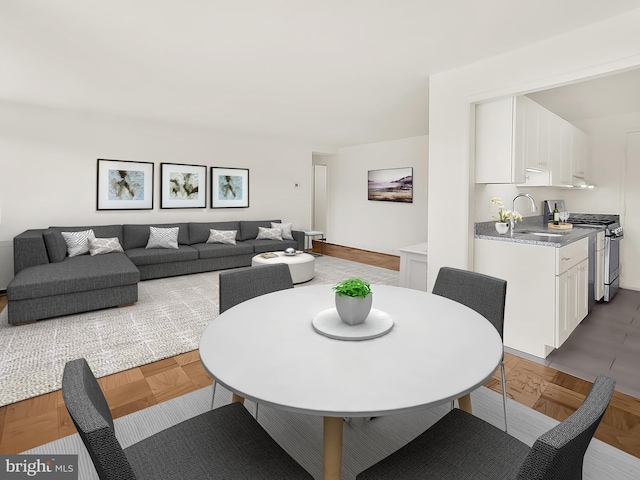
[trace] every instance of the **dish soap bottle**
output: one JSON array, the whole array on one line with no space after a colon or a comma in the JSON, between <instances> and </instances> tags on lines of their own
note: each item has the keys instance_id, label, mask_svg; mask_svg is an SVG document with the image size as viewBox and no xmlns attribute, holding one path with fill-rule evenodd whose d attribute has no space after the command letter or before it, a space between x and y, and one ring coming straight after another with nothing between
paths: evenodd
<instances>
[{"instance_id":1,"label":"dish soap bottle","mask_svg":"<svg viewBox=\"0 0 640 480\"><path fill-rule=\"evenodd\" d=\"M553 225L559 225L559 219L560 215L559 211L557 207L557 203L554 204L553 217Z\"/></svg>"}]
</instances>

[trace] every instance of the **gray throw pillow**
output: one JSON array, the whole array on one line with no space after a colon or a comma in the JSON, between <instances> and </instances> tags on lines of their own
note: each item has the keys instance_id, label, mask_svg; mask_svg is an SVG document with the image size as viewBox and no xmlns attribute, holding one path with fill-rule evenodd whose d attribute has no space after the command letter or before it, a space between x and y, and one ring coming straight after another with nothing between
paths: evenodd
<instances>
[{"instance_id":1,"label":"gray throw pillow","mask_svg":"<svg viewBox=\"0 0 640 480\"><path fill-rule=\"evenodd\" d=\"M294 240L293 236L292 235L292 223L279 223L271 222L271 227L274 228L280 228L282 231L282 238L286 240Z\"/></svg>"},{"instance_id":2,"label":"gray throw pillow","mask_svg":"<svg viewBox=\"0 0 640 480\"><path fill-rule=\"evenodd\" d=\"M236 238L237 230L220 230L210 229L210 234L208 239L205 243L214 243L231 244L236 245Z\"/></svg>"},{"instance_id":3,"label":"gray throw pillow","mask_svg":"<svg viewBox=\"0 0 640 480\"><path fill-rule=\"evenodd\" d=\"M149 249L152 248L178 249L178 240L179 227L163 228L150 226L150 234L148 242L145 248Z\"/></svg>"},{"instance_id":4,"label":"gray throw pillow","mask_svg":"<svg viewBox=\"0 0 640 480\"><path fill-rule=\"evenodd\" d=\"M89 239L94 239L95 235L92 229L84 231L70 232L61 232L67 246L67 252L69 257L72 257L84 254L89 252Z\"/></svg>"},{"instance_id":5,"label":"gray throw pillow","mask_svg":"<svg viewBox=\"0 0 640 480\"><path fill-rule=\"evenodd\" d=\"M117 237L111 238L99 238L89 239L89 245L90 255L92 256L117 252L124 252L124 251Z\"/></svg>"},{"instance_id":6,"label":"gray throw pillow","mask_svg":"<svg viewBox=\"0 0 640 480\"><path fill-rule=\"evenodd\" d=\"M283 241L282 234L282 230L279 228L274 228L258 227L258 234L256 239L272 240L276 240Z\"/></svg>"}]
</instances>

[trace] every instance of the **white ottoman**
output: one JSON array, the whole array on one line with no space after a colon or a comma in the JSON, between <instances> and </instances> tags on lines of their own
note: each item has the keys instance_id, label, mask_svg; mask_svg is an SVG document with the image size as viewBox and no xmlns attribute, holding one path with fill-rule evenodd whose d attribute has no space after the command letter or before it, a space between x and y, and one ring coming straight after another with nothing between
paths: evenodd
<instances>
[{"instance_id":1,"label":"white ottoman","mask_svg":"<svg viewBox=\"0 0 640 480\"><path fill-rule=\"evenodd\" d=\"M285 255L284 252L269 252L277 255L277 257L269 258L264 258L261 253L252 258L252 266L259 265L270 265L282 263L288 264L293 283L296 284L306 282L312 279L315 273L315 257L306 253L299 253L294 256Z\"/></svg>"}]
</instances>

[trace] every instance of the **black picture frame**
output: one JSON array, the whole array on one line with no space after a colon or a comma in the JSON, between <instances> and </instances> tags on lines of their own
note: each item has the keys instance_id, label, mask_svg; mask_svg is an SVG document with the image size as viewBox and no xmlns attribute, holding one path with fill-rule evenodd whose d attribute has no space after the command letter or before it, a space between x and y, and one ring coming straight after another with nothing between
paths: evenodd
<instances>
[{"instance_id":1,"label":"black picture frame","mask_svg":"<svg viewBox=\"0 0 640 480\"><path fill-rule=\"evenodd\" d=\"M153 210L154 194L154 163L122 160L97 159L97 183L96 206L97 210Z\"/></svg>"},{"instance_id":2,"label":"black picture frame","mask_svg":"<svg viewBox=\"0 0 640 480\"><path fill-rule=\"evenodd\" d=\"M201 165L166 163L160 163L160 209L167 209L196 208L206 208L207 198L207 166Z\"/></svg>"},{"instance_id":3,"label":"black picture frame","mask_svg":"<svg viewBox=\"0 0 640 480\"><path fill-rule=\"evenodd\" d=\"M211 194L210 201L211 208L245 208L249 207L249 169L221 167L211 167L210 174L210 190Z\"/></svg>"}]
</instances>

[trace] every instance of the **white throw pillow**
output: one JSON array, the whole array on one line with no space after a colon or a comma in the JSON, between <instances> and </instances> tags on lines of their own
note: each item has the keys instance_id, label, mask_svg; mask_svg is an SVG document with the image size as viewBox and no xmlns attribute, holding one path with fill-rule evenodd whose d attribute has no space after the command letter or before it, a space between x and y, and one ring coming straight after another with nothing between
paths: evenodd
<instances>
[{"instance_id":1,"label":"white throw pillow","mask_svg":"<svg viewBox=\"0 0 640 480\"><path fill-rule=\"evenodd\" d=\"M89 239L89 248L91 256L110 253L119 252L124 252L124 251L117 237L111 238L97 238Z\"/></svg>"},{"instance_id":2,"label":"white throw pillow","mask_svg":"<svg viewBox=\"0 0 640 480\"><path fill-rule=\"evenodd\" d=\"M69 257L72 257L87 253L89 252L89 239L95 239L95 235L92 229L84 231L72 232L61 232L67 246L67 252Z\"/></svg>"},{"instance_id":3,"label":"white throw pillow","mask_svg":"<svg viewBox=\"0 0 640 480\"><path fill-rule=\"evenodd\" d=\"M179 227L163 228L150 226L150 235L149 240L145 248L151 248L178 249L178 239Z\"/></svg>"},{"instance_id":4,"label":"white throw pillow","mask_svg":"<svg viewBox=\"0 0 640 480\"><path fill-rule=\"evenodd\" d=\"M258 227L259 232L256 239L271 240L277 240L282 241L282 230L279 228L274 228Z\"/></svg>"},{"instance_id":5,"label":"white throw pillow","mask_svg":"<svg viewBox=\"0 0 640 480\"><path fill-rule=\"evenodd\" d=\"M282 231L282 238L286 240L294 240L293 236L292 235L292 223L279 223L271 222L271 227L274 228L280 228Z\"/></svg>"},{"instance_id":6,"label":"white throw pillow","mask_svg":"<svg viewBox=\"0 0 640 480\"><path fill-rule=\"evenodd\" d=\"M236 238L237 230L219 231L221 230L210 229L210 235L206 243L214 243L231 244L236 245Z\"/></svg>"}]
</instances>

